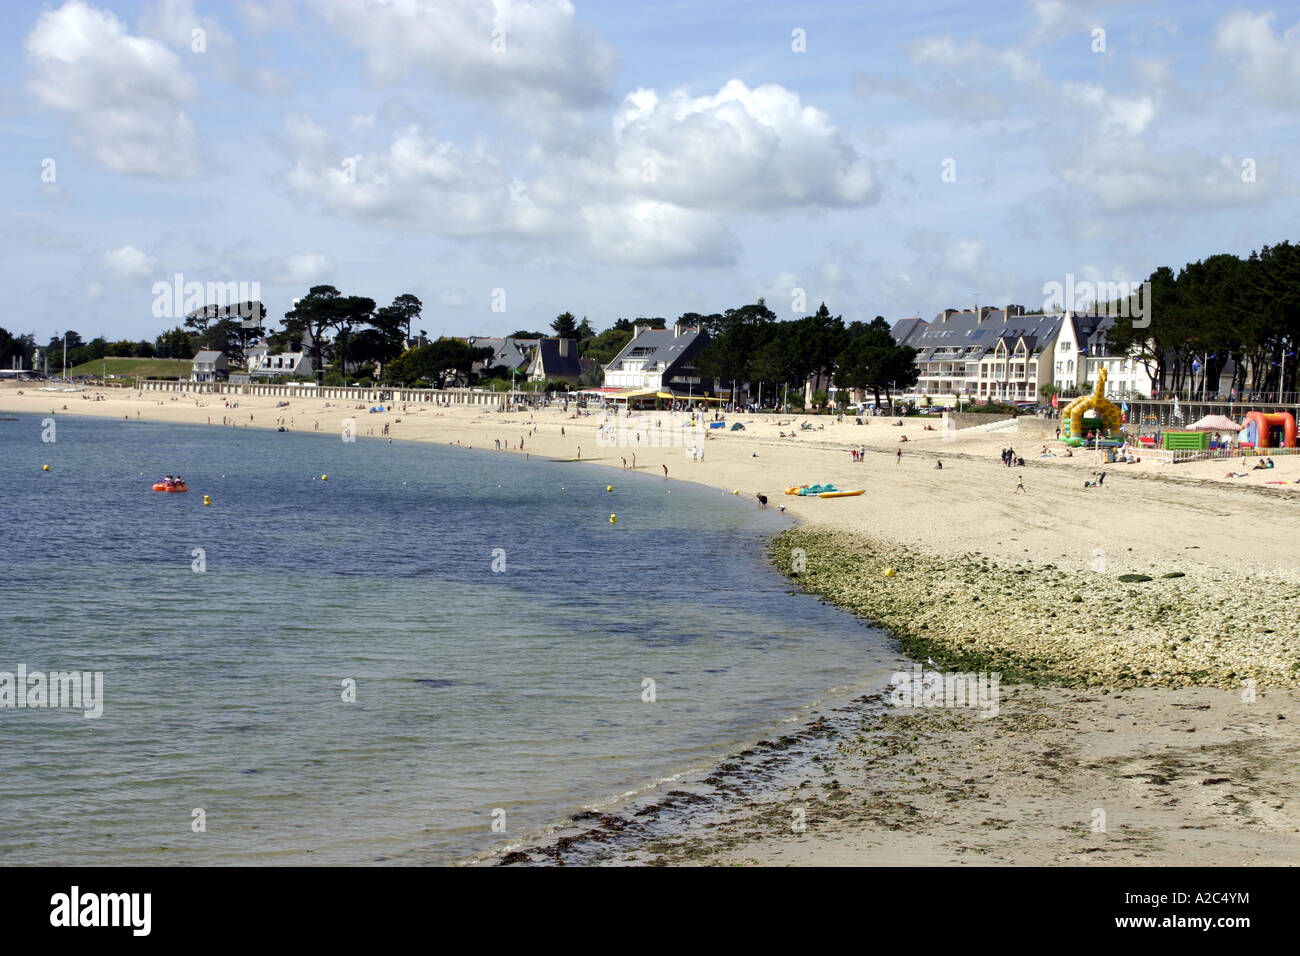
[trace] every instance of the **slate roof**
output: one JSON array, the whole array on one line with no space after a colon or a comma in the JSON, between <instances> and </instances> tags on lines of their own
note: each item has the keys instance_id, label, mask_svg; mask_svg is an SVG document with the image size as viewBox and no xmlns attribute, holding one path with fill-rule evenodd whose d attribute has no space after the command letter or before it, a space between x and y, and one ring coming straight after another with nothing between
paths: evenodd
<instances>
[{"instance_id":1,"label":"slate roof","mask_svg":"<svg viewBox=\"0 0 1300 956\"><path fill-rule=\"evenodd\" d=\"M467 338L467 343L476 348L491 347L494 351L493 358L486 363L475 363L475 370L485 367L503 366L514 369L523 369L529 364L534 347L538 345L539 339L516 339L512 338L472 336Z\"/></svg>"},{"instance_id":2,"label":"slate roof","mask_svg":"<svg viewBox=\"0 0 1300 956\"><path fill-rule=\"evenodd\" d=\"M578 344L576 340L568 339L568 355L560 354L560 338L543 338L538 344L538 357L547 376L553 378L568 377L577 378L582 374L578 356Z\"/></svg>"},{"instance_id":3,"label":"slate roof","mask_svg":"<svg viewBox=\"0 0 1300 956\"><path fill-rule=\"evenodd\" d=\"M694 355L708 342L708 336L694 328L685 330L675 336L673 328L663 330L653 329L643 330L626 345L605 368L619 370L624 359L636 359L645 362L647 367L663 363L665 369L669 369L686 358Z\"/></svg>"}]
</instances>

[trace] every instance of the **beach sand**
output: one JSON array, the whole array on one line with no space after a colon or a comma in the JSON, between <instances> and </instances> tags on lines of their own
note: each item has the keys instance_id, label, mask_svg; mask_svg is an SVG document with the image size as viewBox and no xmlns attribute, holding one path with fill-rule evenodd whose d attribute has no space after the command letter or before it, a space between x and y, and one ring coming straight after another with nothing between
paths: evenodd
<instances>
[{"instance_id":1,"label":"beach sand","mask_svg":"<svg viewBox=\"0 0 1300 956\"><path fill-rule=\"evenodd\" d=\"M1228 480L1238 462L1101 464L1097 452L1039 458L1043 446L1060 453L1052 421L1022 418L1007 430L926 431L916 418L897 428L882 419L730 415L725 429L710 430L701 461L685 447L651 447L648 435L674 434L667 412L620 420L616 448L596 435L611 419L552 408L506 414L486 406L413 406L375 414L346 403L242 396L234 410L219 396L90 389L81 393L38 392L31 383L0 385L0 412L83 415L261 428L287 427L337 441L349 417L364 440L390 426L391 438L494 449L497 439L523 454L590 462L603 483L635 455L636 471L700 484L785 506L803 525L776 556L779 567L803 534L820 535L824 563L811 551L803 585L885 625L926 639L939 665L1007 660L1046 686L1004 685L1002 711L990 721L963 709L853 709L833 736L807 734L838 750L829 778L809 777L802 795L777 788L681 823L671 837L610 862L909 863L1126 863L1208 865L1300 861L1300 814L1291 795L1300 779L1300 757L1290 745L1300 712L1299 574L1300 458L1279 457L1276 468ZM787 486L829 482L865 495L831 500L784 495ZM967 598L997 593L996 611L975 618ZM791 806L811 791L804 831L791 830ZM1123 662L1126 656L1148 663L1130 671L1094 666L1096 657ZM1039 620L1047 587L1059 589L1062 601ZM1009 445L1027 462L1008 470L998 456ZM881 555L899 564L892 579L876 576ZM1118 576L1135 572L1153 580L1123 587ZM1090 582L1114 600L1100 613ZM1106 831L1093 833L1094 809L1106 812ZM1108 474L1101 489L1083 486L1100 469ZM1033 591L1037 602L1016 600L1021 586ZM1253 701L1243 685L1252 679L1259 687ZM867 450L860 463L848 451L859 445ZM1191 652L1196 666L1174 663Z\"/></svg>"}]
</instances>

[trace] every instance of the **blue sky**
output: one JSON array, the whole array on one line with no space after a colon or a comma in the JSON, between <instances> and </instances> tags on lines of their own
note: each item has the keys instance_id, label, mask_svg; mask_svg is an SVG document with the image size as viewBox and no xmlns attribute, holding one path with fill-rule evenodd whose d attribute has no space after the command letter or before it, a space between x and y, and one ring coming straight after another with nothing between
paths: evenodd
<instances>
[{"instance_id":1,"label":"blue sky","mask_svg":"<svg viewBox=\"0 0 1300 956\"><path fill-rule=\"evenodd\" d=\"M0 272L22 312L0 319L10 331L150 338L175 320L153 316L156 281L255 282L276 320L315 283L387 302L404 291L419 295L430 334L500 334L543 326L566 309L602 328L618 317L719 311L764 297L783 319L823 301L848 320L1013 302L1039 308L1046 282L1143 280L1153 268L1297 238L1300 9L1295 5L1037 2L954 4L600 2L438 0L208 3L198 0L8 4L0 14L8 54L0 62L4 226Z\"/></svg>"}]
</instances>

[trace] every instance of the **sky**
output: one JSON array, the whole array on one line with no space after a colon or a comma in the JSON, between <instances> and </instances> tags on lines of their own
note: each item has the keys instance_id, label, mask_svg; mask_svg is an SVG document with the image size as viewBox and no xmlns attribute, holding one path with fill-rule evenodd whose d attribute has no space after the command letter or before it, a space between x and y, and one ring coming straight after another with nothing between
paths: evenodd
<instances>
[{"instance_id":1,"label":"sky","mask_svg":"<svg viewBox=\"0 0 1300 956\"><path fill-rule=\"evenodd\" d=\"M929 3L495 0L158 0L29 4L7 0L0 11L0 189L0 270L11 304L0 325L43 341L72 328L88 338L149 338L180 321L183 303L163 303L157 283L240 283L258 291L275 323L315 284L386 303L407 292L425 303L420 327L432 335L488 335L543 328L564 310L605 329L618 318L718 312L763 298L783 320L827 306L848 321L1013 303L1042 308L1047 282L1141 282L1153 269L1295 239L1300 185L1300 3L1232 6L1198 1Z\"/></svg>"}]
</instances>

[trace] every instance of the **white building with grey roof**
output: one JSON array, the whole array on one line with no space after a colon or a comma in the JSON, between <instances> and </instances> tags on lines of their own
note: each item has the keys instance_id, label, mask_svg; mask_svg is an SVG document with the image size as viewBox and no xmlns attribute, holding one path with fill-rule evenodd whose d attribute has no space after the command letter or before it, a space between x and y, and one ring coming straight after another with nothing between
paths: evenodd
<instances>
[{"instance_id":1,"label":"white building with grey roof","mask_svg":"<svg viewBox=\"0 0 1300 956\"><path fill-rule=\"evenodd\" d=\"M684 395L711 393L714 382L694 367L694 360L709 341L709 336L700 327L676 325L670 329L655 329L637 324L632 340L604 367L604 383L607 387L663 390Z\"/></svg>"}]
</instances>

